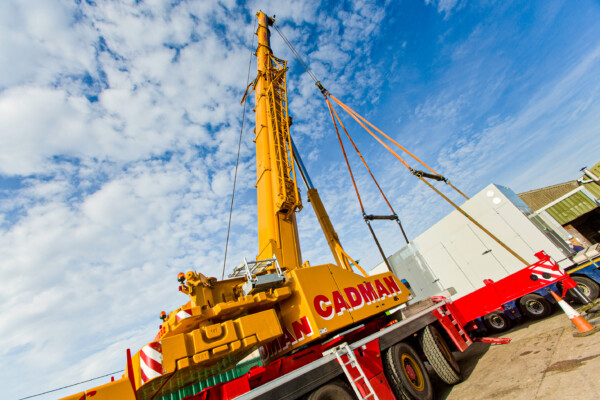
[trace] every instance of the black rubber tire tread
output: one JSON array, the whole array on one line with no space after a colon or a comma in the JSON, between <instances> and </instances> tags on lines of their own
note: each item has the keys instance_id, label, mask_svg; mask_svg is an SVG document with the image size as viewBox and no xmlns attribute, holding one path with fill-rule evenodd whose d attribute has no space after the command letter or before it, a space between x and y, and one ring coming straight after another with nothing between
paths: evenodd
<instances>
[{"instance_id":1,"label":"black rubber tire tread","mask_svg":"<svg viewBox=\"0 0 600 400\"><path fill-rule=\"evenodd\" d=\"M510 329L511 325L511 321L508 316L501 312L495 311L483 317L484 322L487 328L490 333L499 333L504 332ZM499 328L495 327L489 320L495 316L497 316L503 319L505 323L505 327Z\"/></svg>"},{"instance_id":2,"label":"black rubber tire tread","mask_svg":"<svg viewBox=\"0 0 600 400\"><path fill-rule=\"evenodd\" d=\"M528 294L519 299L519 304L521 308L522 313L527 317L533 320L537 320L542 319L548 316L553 312L553 308L551 303L542 296L537 294ZM532 313L527 309L526 304L529 301L536 301L544 307L541 313L537 314Z\"/></svg>"},{"instance_id":3,"label":"black rubber tire tread","mask_svg":"<svg viewBox=\"0 0 600 400\"><path fill-rule=\"evenodd\" d=\"M589 278L581 276L572 276L573 279L578 285L587 286L589 290L589 294L588 296L591 301L594 301L600 294L600 286L596 282ZM580 303L579 299L574 296L572 296L575 302Z\"/></svg>"},{"instance_id":4,"label":"black rubber tire tread","mask_svg":"<svg viewBox=\"0 0 600 400\"><path fill-rule=\"evenodd\" d=\"M387 349L383 356L383 364L385 373L397 399L400 400L433 400L434 396L433 388L427 371L419 356L413 348L408 344L404 342L399 342ZM403 371L401 363L401 354L408 354L414 360L422 375L424 383L424 390L421 392L416 392L411 386Z\"/></svg>"},{"instance_id":5,"label":"black rubber tire tread","mask_svg":"<svg viewBox=\"0 0 600 400\"><path fill-rule=\"evenodd\" d=\"M383 353L382 361L384 369L384 373L393 392L397 400L410 400L412 399L406 391L402 384L397 377L397 366L393 362L391 358L393 354L390 350L392 349L390 348Z\"/></svg>"},{"instance_id":6,"label":"black rubber tire tread","mask_svg":"<svg viewBox=\"0 0 600 400\"><path fill-rule=\"evenodd\" d=\"M338 379L335 379L318 388L308 395L307 400L355 400L355 396L353 393L351 388L344 382Z\"/></svg>"},{"instance_id":7,"label":"black rubber tire tread","mask_svg":"<svg viewBox=\"0 0 600 400\"><path fill-rule=\"evenodd\" d=\"M434 326L430 325L422 330L419 337L422 350L433 369L442 381L450 385L454 385L462 380L459 366L446 343Z\"/></svg>"}]
</instances>

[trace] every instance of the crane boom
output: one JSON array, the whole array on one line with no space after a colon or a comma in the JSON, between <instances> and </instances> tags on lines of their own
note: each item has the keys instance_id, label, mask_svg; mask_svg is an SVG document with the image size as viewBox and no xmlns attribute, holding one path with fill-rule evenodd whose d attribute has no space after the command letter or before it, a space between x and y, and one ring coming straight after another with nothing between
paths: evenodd
<instances>
[{"instance_id":1,"label":"crane boom","mask_svg":"<svg viewBox=\"0 0 600 400\"><path fill-rule=\"evenodd\" d=\"M269 259L275 257L281 266L289 270L299 267L301 263L301 257L295 213L302 208L296 177L291 144L287 103L286 62L273 56L270 45L270 33L267 25L272 25L272 19L259 10L258 17L257 79L255 90L256 108L256 120L255 139L256 145L258 232L259 252L257 259Z\"/></svg>"}]
</instances>

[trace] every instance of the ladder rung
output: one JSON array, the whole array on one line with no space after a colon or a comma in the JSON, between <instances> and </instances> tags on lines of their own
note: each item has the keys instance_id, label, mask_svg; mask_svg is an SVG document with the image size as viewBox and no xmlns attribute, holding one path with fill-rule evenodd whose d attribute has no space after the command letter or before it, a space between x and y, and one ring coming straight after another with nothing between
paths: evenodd
<instances>
[{"instance_id":1,"label":"ladder rung","mask_svg":"<svg viewBox=\"0 0 600 400\"><path fill-rule=\"evenodd\" d=\"M374 391L354 353L350 348L346 342L333 351L349 382L353 388L355 393L359 399L369 399L378 400L378 398ZM367 394L363 397L356 383L361 380L363 380L363 386ZM354 379L351 375L347 365L349 365L358 371L358 377ZM345 363L342 358L344 355L349 359Z\"/></svg>"}]
</instances>

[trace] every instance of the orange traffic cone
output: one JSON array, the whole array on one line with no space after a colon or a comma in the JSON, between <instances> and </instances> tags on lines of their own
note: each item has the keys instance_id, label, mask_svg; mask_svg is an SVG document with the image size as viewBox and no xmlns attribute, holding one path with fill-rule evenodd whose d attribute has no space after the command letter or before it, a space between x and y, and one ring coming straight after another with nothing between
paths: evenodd
<instances>
[{"instance_id":1,"label":"orange traffic cone","mask_svg":"<svg viewBox=\"0 0 600 400\"><path fill-rule=\"evenodd\" d=\"M586 336L590 335L598 331L598 327L592 325L587 321L574 309L559 296L552 291L549 291L562 309L569 318L577 330L577 332L572 335L576 337Z\"/></svg>"}]
</instances>

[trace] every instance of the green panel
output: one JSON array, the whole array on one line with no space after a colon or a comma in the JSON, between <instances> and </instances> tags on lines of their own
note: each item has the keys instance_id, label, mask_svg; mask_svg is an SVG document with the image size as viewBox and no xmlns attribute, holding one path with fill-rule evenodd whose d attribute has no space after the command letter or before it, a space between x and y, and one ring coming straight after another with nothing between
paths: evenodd
<instances>
[{"instance_id":1,"label":"green panel","mask_svg":"<svg viewBox=\"0 0 600 400\"><path fill-rule=\"evenodd\" d=\"M578 192L565 199L546 210L559 224L563 225L598 207L591 199L581 192Z\"/></svg>"},{"instance_id":2,"label":"green panel","mask_svg":"<svg viewBox=\"0 0 600 400\"><path fill-rule=\"evenodd\" d=\"M593 174L600 177L600 162L599 162L593 166L593 167L589 169Z\"/></svg>"},{"instance_id":3,"label":"green panel","mask_svg":"<svg viewBox=\"0 0 600 400\"><path fill-rule=\"evenodd\" d=\"M207 388L223 382L227 382L245 374L254 366L259 366L262 364L260 358L257 357L248 361L240 363L233 369L212 377L208 379L188 386L166 396L158 398L157 400L180 400L187 396L193 395Z\"/></svg>"},{"instance_id":4,"label":"green panel","mask_svg":"<svg viewBox=\"0 0 600 400\"><path fill-rule=\"evenodd\" d=\"M594 183L589 183L584 185L584 188L587 190L598 199L600 199L600 184L593 182Z\"/></svg>"}]
</instances>

